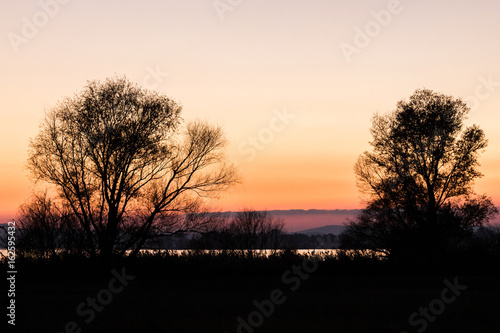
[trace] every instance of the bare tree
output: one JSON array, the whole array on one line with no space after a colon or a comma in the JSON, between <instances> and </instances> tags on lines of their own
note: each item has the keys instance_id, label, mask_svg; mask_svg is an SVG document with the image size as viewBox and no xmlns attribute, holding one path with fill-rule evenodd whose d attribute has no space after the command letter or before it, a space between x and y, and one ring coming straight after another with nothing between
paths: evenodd
<instances>
[{"instance_id":1,"label":"bare tree","mask_svg":"<svg viewBox=\"0 0 500 333\"><path fill-rule=\"evenodd\" d=\"M234 240L234 245L245 253L251 257L254 255L255 250L262 250L270 246L273 250L279 248L281 244L284 225L283 221L272 217L265 211L245 210L241 212L238 212L228 225L227 230Z\"/></svg>"},{"instance_id":2,"label":"bare tree","mask_svg":"<svg viewBox=\"0 0 500 333\"><path fill-rule=\"evenodd\" d=\"M192 211L204 197L213 197L239 180L235 168L226 162L224 151L226 141L220 127L214 127L202 122L194 122L183 125L180 117L181 107L172 100L161 94L143 89L123 78L115 77L102 82L92 81L78 94L71 98L67 98L47 113L39 134L30 144L28 166L37 180L45 181L53 185L78 219L90 242L96 246L98 251L91 247L91 253L109 257L116 248L139 251L148 237L158 230L179 229L179 220L176 215Z\"/></svg>"}]
</instances>

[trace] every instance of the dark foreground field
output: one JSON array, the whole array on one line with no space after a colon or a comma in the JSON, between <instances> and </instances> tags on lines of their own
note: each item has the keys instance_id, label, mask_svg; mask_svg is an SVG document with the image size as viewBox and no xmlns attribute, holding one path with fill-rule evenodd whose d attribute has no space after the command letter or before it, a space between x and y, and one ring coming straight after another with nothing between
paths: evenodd
<instances>
[{"instance_id":1,"label":"dark foreground field","mask_svg":"<svg viewBox=\"0 0 500 333\"><path fill-rule=\"evenodd\" d=\"M16 297L17 312L15 332L270 332L405 332L488 332L500 332L500 280L493 269L471 271L449 268L424 273L416 267L399 268L382 263L325 262L315 268L314 262L304 262L303 258L293 256L285 258L239 261L210 258L152 258L131 262L115 263L115 271L86 262L55 263L19 266ZM91 305L92 299L97 297L104 305L97 303L94 311ZM450 285L459 285L458 290L442 291ZM408 319L414 312L413 326ZM427 314L418 312L430 307ZM253 326L239 323L250 321ZM272 299L279 304L270 303Z\"/></svg>"}]
</instances>

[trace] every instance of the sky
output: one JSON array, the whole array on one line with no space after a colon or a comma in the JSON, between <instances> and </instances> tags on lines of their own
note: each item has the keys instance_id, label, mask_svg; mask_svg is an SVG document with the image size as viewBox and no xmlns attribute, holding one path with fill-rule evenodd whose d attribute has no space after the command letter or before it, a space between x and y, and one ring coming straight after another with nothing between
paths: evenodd
<instances>
[{"instance_id":1,"label":"sky","mask_svg":"<svg viewBox=\"0 0 500 333\"><path fill-rule=\"evenodd\" d=\"M260 209L354 209L362 207L352 167L358 156L369 149L371 118L375 112L390 112L398 101L407 98L418 88L426 88L465 99L472 108L467 124L478 124L486 133L490 145L481 157L481 170L485 176L476 182L476 192L489 194L500 207L500 83L499 2L495 0L455 1L405 0L378 1L206 0L192 1L66 0L0 1L0 216L14 216L17 209L40 185L34 186L26 167L29 140L36 135L45 113L59 101L81 90L89 80L102 80L110 76L124 75L132 81L165 94L182 105L184 120L202 119L223 127L229 141L228 158L239 166L243 182L222 196L215 204L221 210Z\"/></svg>"}]
</instances>

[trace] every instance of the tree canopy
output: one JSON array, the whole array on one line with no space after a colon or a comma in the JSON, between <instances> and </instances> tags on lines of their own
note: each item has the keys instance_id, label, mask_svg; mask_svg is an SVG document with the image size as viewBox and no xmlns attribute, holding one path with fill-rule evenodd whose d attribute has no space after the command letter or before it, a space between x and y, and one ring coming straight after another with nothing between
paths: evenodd
<instances>
[{"instance_id":1,"label":"tree canopy","mask_svg":"<svg viewBox=\"0 0 500 333\"><path fill-rule=\"evenodd\" d=\"M344 241L354 245L397 251L421 251L425 248L431 249L449 247L451 243L456 245L472 234L473 227L486 223L496 212L491 200L484 195L477 196L473 190L474 180L483 175L478 171L479 155L487 146L486 134L476 125L464 126L470 108L460 99L423 89L416 91L409 99L398 102L395 111L383 115L377 114L372 118L372 151L363 153L358 159L354 168L358 186L365 197L366 207L356 221L351 222L344 236Z\"/></svg>"}]
</instances>

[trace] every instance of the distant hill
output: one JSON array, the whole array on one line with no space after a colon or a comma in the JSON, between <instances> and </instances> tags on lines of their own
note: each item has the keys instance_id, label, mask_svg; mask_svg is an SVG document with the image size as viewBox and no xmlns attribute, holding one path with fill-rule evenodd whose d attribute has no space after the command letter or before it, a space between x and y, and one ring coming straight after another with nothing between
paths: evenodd
<instances>
[{"instance_id":1,"label":"distant hill","mask_svg":"<svg viewBox=\"0 0 500 333\"><path fill-rule=\"evenodd\" d=\"M360 213L360 210L340 210L295 210L283 211L277 210L269 211L270 214L275 217L280 218L285 222L285 230L288 232L296 232L300 230L306 230L324 227L327 226L338 226L342 227L348 220L353 219Z\"/></svg>"},{"instance_id":2,"label":"distant hill","mask_svg":"<svg viewBox=\"0 0 500 333\"><path fill-rule=\"evenodd\" d=\"M322 231L321 228L340 226L341 228L347 222L354 219L357 215L361 213L361 209L344 210L346 209L326 210L322 210L312 209L308 210L298 209L294 209L290 210L269 210L268 213L274 217L282 219L285 223L285 231L292 233L302 232L311 230L320 229L320 230L314 232ZM500 214L489 223L494 224L500 224ZM237 212L230 211L223 213L233 217ZM339 232L331 232L334 234L339 234ZM329 231L325 233L331 233Z\"/></svg>"},{"instance_id":3,"label":"distant hill","mask_svg":"<svg viewBox=\"0 0 500 333\"><path fill-rule=\"evenodd\" d=\"M311 235L322 235L329 234L340 235L346 227L342 225L327 225L321 227L304 230L295 232L296 233L305 234L310 236Z\"/></svg>"},{"instance_id":4,"label":"distant hill","mask_svg":"<svg viewBox=\"0 0 500 333\"><path fill-rule=\"evenodd\" d=\"M350 219L352 219L362 211L357 209L351 210L340 209L332 210L322 210L312 209L308 210L298 209L293 209L291 210L269 210L268 212L271 216L282 219L285 223L285 231L293 233L301 230L305 230L327 226L336 225L341 226ZM222 213L228 216L233 216L238 212L230 211Z\"/></svg>"}]
</instances>

